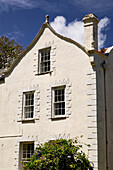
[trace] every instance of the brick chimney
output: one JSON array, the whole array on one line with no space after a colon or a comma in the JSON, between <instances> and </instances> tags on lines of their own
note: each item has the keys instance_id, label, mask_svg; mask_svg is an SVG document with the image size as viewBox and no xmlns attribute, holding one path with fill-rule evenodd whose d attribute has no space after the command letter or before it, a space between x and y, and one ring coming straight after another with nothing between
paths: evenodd
<instances>
[{"instance_id":1,"label":"brick chimney","mask_svg":"<svg viewBox=\"0 0 113 170\"><path fill-rule=\"evenodd\" d=\"M92 14L89 14L83 17L84 27L84 46L89 50L98 50L98 25L99 21L95 15L91 13Z\"/></svg>"}]
</instances>

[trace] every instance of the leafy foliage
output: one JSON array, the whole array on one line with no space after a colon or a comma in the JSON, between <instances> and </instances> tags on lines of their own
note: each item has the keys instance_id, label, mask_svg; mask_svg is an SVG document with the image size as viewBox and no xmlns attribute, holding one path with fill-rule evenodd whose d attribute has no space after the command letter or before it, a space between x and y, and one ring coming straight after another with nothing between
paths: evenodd
<instances>
[{"instance_id":1,"label":"leafy foliage","mask_svg":"<svg viewBox=\"0 0 113 170\"><path fill-rule=\"evenodd\" d=\"M9 40L7 37L3 36L1 37L0 38L0 69L3 68L5 68L6 63L10 66L13 62L18 56L23 49L23 47L21 46L13 40Z\"/></svg>"},{"instance_id":2,"label":"leafy foliage","mask_svg":"<svg viewBox=\"0 0 113 170\"><path fill-rule=\"evenodd\" d=\"M89 161L84 152L81 151L82 145L80 145L79 146L78 141L76 137L75 140L57 139L59 140L50 141L43 144L39 144L34 154L31 158L31 161L26 163L24 165L23 164L24 170L45 170L43 169L50 170L85 170L92 169L91 165Z\"/></svg>"}]
</instances>

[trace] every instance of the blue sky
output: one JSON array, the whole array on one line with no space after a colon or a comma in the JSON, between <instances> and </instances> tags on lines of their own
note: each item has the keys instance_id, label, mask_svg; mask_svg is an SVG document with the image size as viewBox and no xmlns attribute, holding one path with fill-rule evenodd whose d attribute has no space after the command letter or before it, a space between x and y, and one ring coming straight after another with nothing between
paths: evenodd
<instances>
[{"instance_id":1,"label":"blue sky","mask_svg":"<svg viewBox=\"0 0 113 170\"><path fill-rule=\"evenodd\" d=\"M97 16L100 21L99 28L99 48L112 46L113 44L113 0L59 0L0 0L0 36L4 35L12 39L13 38L25 48L28 46L35 36L44 22L45 22L45 16L47 13L50 17L50 23L55 30L61 34L62 34L73 39L82 44L83 44L83 26L82 19L85 15L89 13L93 13Z\"/></svg>"}]
</instances>

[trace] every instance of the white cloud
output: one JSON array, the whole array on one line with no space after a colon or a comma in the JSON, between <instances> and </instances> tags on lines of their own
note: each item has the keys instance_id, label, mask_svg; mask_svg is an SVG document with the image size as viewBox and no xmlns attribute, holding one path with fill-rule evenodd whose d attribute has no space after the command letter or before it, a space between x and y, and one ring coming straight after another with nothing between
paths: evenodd
<instances>
[{"instance_id":1,"label":"white cloud","mask_svg":"<svg viewBox=\"0 0 113 170\"><path fill-rule=\"evenodd\" d=\"M1 10L8 10L9 7L16 8L14 7L21 8L32 8L36 5L34 3L35 1L34 0L30 1L31 0L0 0L0 4Z\"/></svg>"},{"instance_id":2,"label":"white cloud","mask_svg":"<svg viewBox=\"0 0 113 170\"><path fill-rule=\"evenodd\" d=\"M66 19L62 16L57 16L54 20L54 21L50 23L51 25L56 31L57 32L60 34L70 38L74 40L75 40L81 44L83 44L84 38L83 34L84 35L83 21L82 23L82 21L78 21L76 18L73 22L70 22L67 26L66 23Z\"/></svg>"},{"instance_id":3,"label":"white cloud","mask_svg":"<svg viewBox=\"0 0 113 170\"><path fill-rule=\"evenodd\" d=\"M54 11L58 11L59 9L60 8L61 11L61 9L62 3L60 6L59 5L59 4L55 1L45 0L0 0L0 12L7 11L11 8L12 9L27 9L40 8L45 10L46 11L51 11L49 10L56 12ZM57 7L59 6L59 8Z\"/></svg>"},{"instance_id":4,"label":"white cloud","mask_svg":"<svg viewBox=\"0 0 113 170\"><path fill-rule=\"evenodd\" d=\"M57 32L62 35L70 38L78 42L82 45L84 45L84 31L83 22L76 19L74 21L67 24L66 21L66 19L62 16L57 16L54 20L54 21L50 23L51 25L55 30ZM104 32L103 34L103 30L105 30L110 22L109 18L105 17L104 18L100 20L98 32L99 34L99 49L105 46L104 45L104 44L106 40L107 35Z\"/></svg>"},{"instance_id":5,"label":"white cloud","mask_svg":"<svg viewBox=\"0 0 113 170\"><path fill-rule=\"evenodd\" d=\"M0 36L5 36L12 40L13 39L17 42L19 42L22 37L23 39L24 35L18 28L19 27L13 26L15 27L11 28L12 29L7 32L3 32Z\"/></svg>"},{"instance_id":6,"label":"white cloud","mask_svg":"<svg viewBox=\"0 0 113 170\"><path fill-rule=\"evenodd\" d=\"M100 48L104 47L104 44L106 40L107 36L108 35L102 32L105 31L105 30L110 22L109 18L108 17L104 17L104 18L100 20L98 27L98 35L99 43L98 41L99 47Z\"/></svg>"},{"instance_id":7,"label":"white cloud","mask_svg":"<svg viewBox=\"0 0 113 170\"><path fill-rule=\"evenodd\" d=\"M108 11L112 11L113 5L113 1L111 0L106 0L108 1L104 0L70 0L72 1L68 0L67 1L68 3L74 6L80 8L78 9L82 9L82 11L85 11L89 13L89 12L93 12L93 13L97 12L95 13L100 12L107 13Z\"/></svg>"},{"instance_id":8,"label":"white cloud","mask_svg":"<svg viewBox=\"0 0 113 170\"><path fill-rule=\"evenodd\" d=\"M4 33L4 36L8 37L10 39L14 39L15 41L19 41L17 40L21 37L25 37L23 36L25 35L18 30L15 30L15 31L7 33Z\"/></svg>"},{"instance_id":9,"label":"white cloud","mask_svg":"<svg viewBox=\"0 0 113 170\"><path fill-rule=\"evenodd\" d=\"M28 9L39 8L44 9L44 10L49 12L50 11L54 12L59 11L64 11L62 10L67 9L68 6L72 6L76 9L77 8L79 8L79 10L85 11L89 13L91 12L98 13L96 12L101 12L105 13L111 10L112 10L113 5L113 1L112 0L108 0L106 4L106 0L94 0L96 1L90 0L60 0L54 1L56 0L0 0L0 12L9 10L9 8L15 9L19 8L24 9Z\"/></svg>"}]
</instances>

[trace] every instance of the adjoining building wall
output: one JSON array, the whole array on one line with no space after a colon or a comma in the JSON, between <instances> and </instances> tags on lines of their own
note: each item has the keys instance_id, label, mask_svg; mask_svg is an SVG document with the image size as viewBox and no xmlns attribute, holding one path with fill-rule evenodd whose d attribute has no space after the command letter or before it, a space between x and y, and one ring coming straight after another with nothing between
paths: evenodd
<instances>
[{"instance_id":1,"label":"adjoining building wall","mask_svg":"<svg viewBox=\"0 0 113 170\"><path fill-rule=\"evenodd\" d=\"M112 160L113 156L113 51L112 49L108 56L108 63L107 61L108 68L105 72L106 86L106 113L107 117L106 115L107 132L107 150L108 154L107 152L108 162L108 169L111 170L112 170L113 164L113 158Z\"/></svg>"},{"instance_id":2,"label":"adjoining building wall","mask_svg":"<svg viewBox=\"0 0 113 170\"><path fill-rule=\"evenodd\" d=\"M97 55L95 55L95 61L96 77L97 94L97 131L98 147L98 169L101 170L106 170L107 165L106 148L106 124L105 119L106 115L105 110L106 106L105 105L106 101L105 96L106 95L105 88L106 88L105 85L104 69L103 66L104 62L108 61L107 60L107 56L106 58L103 58Z\"/></svg>"}]
</instances>

